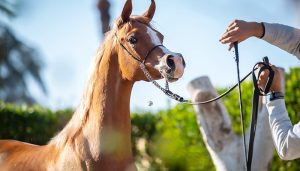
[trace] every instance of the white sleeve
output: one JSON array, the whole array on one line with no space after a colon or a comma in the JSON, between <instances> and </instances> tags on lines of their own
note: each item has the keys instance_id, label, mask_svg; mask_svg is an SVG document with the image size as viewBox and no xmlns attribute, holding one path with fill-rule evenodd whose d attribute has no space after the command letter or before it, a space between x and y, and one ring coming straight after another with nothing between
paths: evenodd
<instances>
[{"instance_id":1,"label":"white sleeve","mask_svg":"<svg viewBox=\"0 0 300 171\"><path fill-rule=\"evenodd\" d=\"M265 33L263 37L261 38L264 40L271 44L272 44L286 51L291 54L295 55L299 60L300 58L300 29L298 29L288 26L280 24L276 24L264 23L263 24L265 28Z\"/></svg>"},{"instance_id":2,"label":"white sleeve","mask_svg":"<svg viewBox=\"0 0 300 171\"><path fill-rule=\"evenodd\" d=\"M269 114L269 122L275 147L281 159L286 160L292 160L300 157L300 123L297 124L293 126L291 122L286 109L285 102L283 99L278 99L267 103L267 107Z\"/></svg>"}]
</instances>

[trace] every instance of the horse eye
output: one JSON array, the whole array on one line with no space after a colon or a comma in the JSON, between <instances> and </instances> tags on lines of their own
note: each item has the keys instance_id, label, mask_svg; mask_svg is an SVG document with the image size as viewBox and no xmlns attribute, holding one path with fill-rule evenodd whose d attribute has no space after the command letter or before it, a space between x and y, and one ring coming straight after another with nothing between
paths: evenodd
<instances>
[{"instance_id":1,"label":"horse eye","mask_svg":"<svg viewBox=\"0 0 300 171\"><path fill-rule=\"evenodd\" d=\"M132 36L127 40L131 43L129 44L136 44L137 42L137 38L136 38L133 36Z\"/></svg>"}]
</instances>

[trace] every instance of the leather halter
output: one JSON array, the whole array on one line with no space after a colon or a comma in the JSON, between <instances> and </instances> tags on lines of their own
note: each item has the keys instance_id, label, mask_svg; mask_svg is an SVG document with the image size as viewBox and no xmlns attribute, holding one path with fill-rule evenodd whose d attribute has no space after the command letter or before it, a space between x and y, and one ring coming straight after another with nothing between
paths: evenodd
<instances>
[{"instance_id":1,"label":"leather halter","mask_svg":"<svg viewBox=\"0 0 300 171\"><path fill-rule=\"evenodd\" d=\"M165 47L164 45L160 44L156 45L149 50L146 55L144 59L140 58L142 57L137 57L125 47L126 46L122 43L121 42L118 37L116 32L115 31L115 36L118 42L127 53L134 59L143 64L145 64L145 63L147 59L156 48L161 47Z\"/></svg>"}]
</instances>

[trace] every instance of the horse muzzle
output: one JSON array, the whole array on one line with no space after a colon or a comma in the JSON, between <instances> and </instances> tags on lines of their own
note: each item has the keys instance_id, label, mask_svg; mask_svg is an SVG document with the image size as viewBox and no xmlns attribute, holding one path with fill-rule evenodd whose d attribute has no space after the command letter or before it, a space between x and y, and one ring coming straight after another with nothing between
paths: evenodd
<instances>
[{"instance_id":1,"label":"horse muzzle","mask_svg":"<svg viewBox=\"0 0 300 171\"><path fill-rule=\"evenodd\" d=\"M158 69L163 77L169 82L173 82L176 81L183 76L184 71L185 67L185 63L184 59L182 55L178 53L173 53L175 54L165 54L161 59L160 64Z\"/></svg>"}]
</instances>

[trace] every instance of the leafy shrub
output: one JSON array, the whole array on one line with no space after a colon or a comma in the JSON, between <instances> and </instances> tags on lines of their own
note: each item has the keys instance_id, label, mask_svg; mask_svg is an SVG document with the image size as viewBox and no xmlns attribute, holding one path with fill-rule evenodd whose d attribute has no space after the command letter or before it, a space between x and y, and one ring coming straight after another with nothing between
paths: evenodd
<instances>
[{"instance_id":1,"label":"leafy shrub","mask_svg":"<svg viewBox=\"0 0 300 171\"><path fill-rule=\"evenodd\" d=\"M67 121L70 117L72 113L70 109L53 112L47 109L37 106L27 107L29 106L18 106L10 104L6 104L0 101L0 139L14 139L31 143L38 144L46 144L54 134L61 130Z\"/></svg>"},{"instance_id":2,"label":"leafy shrub","mask_svg":"<svg viewBox=\"0 0 300 171\"><path fill-rule=\"evenodd\" d=\"M155 114L148 113L140 114L132 114L132 128L134 148L135 149L137 162L141 163L147 157L148 167L143 168L149 170L214 170L213 164L209 157L209 155L202 140L198 127L195 114L192 107L192 106L180 104L169 110L162 110ZM138 150L138 144L140 139L146 140L144 146L144 150Z\"/></svg>"}]
</instances>

